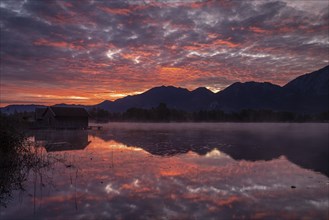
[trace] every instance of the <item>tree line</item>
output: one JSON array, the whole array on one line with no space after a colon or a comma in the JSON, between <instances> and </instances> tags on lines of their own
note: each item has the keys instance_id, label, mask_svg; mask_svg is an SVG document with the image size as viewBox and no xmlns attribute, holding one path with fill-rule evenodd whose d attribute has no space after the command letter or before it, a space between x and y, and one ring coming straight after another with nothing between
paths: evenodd
<instances>
[{"instance_id":1,"label":"tree line","mask_svg":"<svg viewBox=\"0 0 329 220\"><path fill-rule=\"evenodd\" d=\"M157 107L149 109L137 108L130 108L126 111L121 113L115 112L111 112L98 108L93 108L88 111L92 120L99 122L109 122L111 121L116 122L122 121L145 122L329 122L329 111L318 114L302 114L290 112L267 110L263 109L264 110L245 109L238 112L225 112L221 110L202 110L194 112L190 112L174 109L169 109L165 103L160 103Z\"/></svg>"}]
</instances>

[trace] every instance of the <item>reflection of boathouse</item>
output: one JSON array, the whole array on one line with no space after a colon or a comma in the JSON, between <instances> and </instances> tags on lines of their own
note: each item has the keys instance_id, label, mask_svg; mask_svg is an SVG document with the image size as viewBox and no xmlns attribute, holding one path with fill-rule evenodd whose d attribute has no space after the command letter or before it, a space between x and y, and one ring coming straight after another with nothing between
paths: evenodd
<instances>
[{"instance_id":1,"label":"reflection of boathouse","mask_svg":"<svg viewBox=\"0 0 329 220\"><path fill-rule=\"evenodd\" d=\"M83 130L39 130L34 133L35 138L35 142L37 146L43 146L48 151L46 152L57 151L80 150L86 149L85 148L89 145L90 141L88 141L88 135L87 131Z\"/></svg>"},{"instance_id":2,"label":"reflection of boathouse","mask_svg":"<svg viewBox=\"0 0 329 220\"><path fill-rule=\"evenodd\" d=\"M48 107L46 108L37 108L35 112L36 127L43 128L67 129L84 129L88 127L88 119L89 115L87 111L83 108L75 107Z\"/></svg>"}]
</instances>

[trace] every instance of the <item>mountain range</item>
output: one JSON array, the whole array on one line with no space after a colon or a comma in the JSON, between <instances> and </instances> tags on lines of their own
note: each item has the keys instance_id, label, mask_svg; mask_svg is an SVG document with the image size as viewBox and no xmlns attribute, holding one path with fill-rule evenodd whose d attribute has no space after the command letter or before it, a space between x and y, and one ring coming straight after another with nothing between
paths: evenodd
<instances>
[{"instance_id":1,"label":"mountain range","mask_svg":"<svg viewBox=\"0 0 329 220\"><path fill-rule=\"evenodd\" d=\"M211 110L222 110L226 112L235 112L244 109L267 109L275 111L287 111L299 113L317 113L324 112L329 110L329 65L314 72L302 75L289 82L282 87L268 82L247 82L243 83L239 82L234 83L223 90L215 93L203 87L190 91L184 88L179 88L171 86L165 86L155 87L141 94L126 97L112 101L106 100L98 104L86 106L84 105L76 105L58 104L54 106L79 106L87 109L96 108L100 108L112 112L123 112L132 107L149 109L157 106L161 103L165 103L170 108L188 111ZM40 105L10 105L5 107L1 108L1 112L9 114L14 112L33 111L37 107L43 107Z\"/></svg>"}]
</instances>

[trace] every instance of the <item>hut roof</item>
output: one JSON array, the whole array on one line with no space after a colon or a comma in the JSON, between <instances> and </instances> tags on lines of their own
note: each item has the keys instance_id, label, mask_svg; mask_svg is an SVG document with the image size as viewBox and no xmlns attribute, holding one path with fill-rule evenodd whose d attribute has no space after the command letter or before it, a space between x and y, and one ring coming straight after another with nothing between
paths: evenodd
<instances>
[{"instance_id":1,"label":"hut roof","mask_svg":"<svg viewBox=\"0 0 329 220\"><path fill-rule=\"evenodd\" d=\"M53 112L53 113L55 117L88 117L89 115L87 111L83 108L77 107L52 107L54 106L48 108Z\"/></svg>"}]
</instances>

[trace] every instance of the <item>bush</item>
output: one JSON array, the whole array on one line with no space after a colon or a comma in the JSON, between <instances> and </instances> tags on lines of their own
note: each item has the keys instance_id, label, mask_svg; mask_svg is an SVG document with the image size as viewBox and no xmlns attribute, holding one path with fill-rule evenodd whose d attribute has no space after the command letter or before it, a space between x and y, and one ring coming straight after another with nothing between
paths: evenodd
<instances>
[{"instance_id":1,"label":"bush","mask_svg":"<svg viewBox=\"0 0 329 220\"><path fill-rule=\"evenodd\" d=\"M0 114L0 178L0 206L6 207L6 204L9 198L11 198L11 192L14 190L24 190L23 183L27 178L30 169L33 169L42 167L47 166L47 162L42 160L42 158L37 153L33 151L33 147L28 141L23 132L18 121L11 117Z\"/></svg>"}]
</instances>

